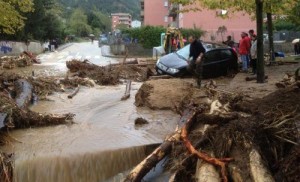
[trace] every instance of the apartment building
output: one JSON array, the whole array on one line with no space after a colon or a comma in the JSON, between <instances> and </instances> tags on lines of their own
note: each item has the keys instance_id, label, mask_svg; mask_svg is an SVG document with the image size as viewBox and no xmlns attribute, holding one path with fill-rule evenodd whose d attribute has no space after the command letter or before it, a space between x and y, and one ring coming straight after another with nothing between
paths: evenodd
<instances>
[{"instance_id":1,"label":"apartment building","mask_svg":"<svg viewBox=\"0 0 300 182\"><path fill-rule=\"evenodd\" d=\"M114 32L117 28L117 26L121 24L127 26L129 28L131 27L132 17L130 14L126 13L113 13L112 15L111 13L112 25L112 29Z\"/></svg>"},{"instance_id":2,"label":"apartment building","mask_svg":"<svg viewBox=\"0 0 300 182\"><path fill-rule=\"evenodd\" d=\"M164 26L174 26L180 28L191 28L198 27L207 32L204 38L202 39L211 41L212 40L219 40L226 39L226 35L231 35L237 42L240 38L240 33L244 31L248 31L250 29L256 29L256 25L255 21L250 17L252 16L242 12L237 12L231 13L225 10L212 10L202 9L202 11L198 11L194 12L192 11L181 13L177 13L184 8L190 8L188 7L183 7L180 5L172 4L167 0L141 0L141 18L143 25ZM226 27L227 31L221 34L218 30L222 25ZM227 18L221 17L225 15L229 16ZM192 9L193 8L198 5L193 5Z\"/></svg>"},{"instance_id":3,"label":"apartment building","mask_svg":"<svg viewBox=\"0 0 300 182\"><path fill-rule=\"evenodd\" d=\"M170 21L169 12L169 0L141 0L141 20L143 25L162 26L168 27Z\"/></svg>"}]
</instances>

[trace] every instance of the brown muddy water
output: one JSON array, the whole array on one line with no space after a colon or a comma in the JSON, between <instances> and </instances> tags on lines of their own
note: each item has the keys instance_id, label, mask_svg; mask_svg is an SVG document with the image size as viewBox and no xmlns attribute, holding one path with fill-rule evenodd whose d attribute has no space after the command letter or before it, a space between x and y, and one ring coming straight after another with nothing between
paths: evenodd
<instances>
[{"instance_id":1,"label":"brown muddy water","mask_svg":"<svg viewBox=\"0 0 300 182\"><path fill-rule=\"evenodd\" d=\"M164 136L174 130L179 116L169 111L154 111L143 108L136 108L134 105L134 95L142 83L133 83L133 89L131 98L126 101L119 101L125 89L125 85L106 87L99 86L95 88L82 88L78 94L72 99L67 98L68 93L58 94L49 97L50 101L41 101L37 104L31 107L31 110L42 113L53 113L58 114L71 112L76 114L75 120L76 124L42 128L36 128L14 131L9 134L18 141L1 149L6 152L15 152L14 181L21 182L31 182L35 181L52 182L74 182L78 181L83 182L97 182L104 181L124 171L128 170L144 158L148 152L149 146L162 142ZM134 125L134 120L138 117L142 117L148 120L150 124L137 128Z\"/></svg>"},{"instance_id":2,"label":"brown muddy water","mask_svg":"<svg viewBox=\"0 0 300 182\"><path fill-rule=\"evenodd\" d=\"M125 91L125 84L114 86L99 86L92 88L82 87L77 95L72 100L66 97L72 92L71 90L65 93L57 93L48 97L51 101L40 101L31 107L31 110L42 113L49 113L60 114L70 112L76 114L75 120L76 124L50 127L25 129L9 132L14 141L8 145L0 148L2 152L14 153L14 182L106 182L104 181L114 182L120 181L120 177L125 175L124 171L128 171L137 164L150 153L157 144L163 141L164 137L175 129L179 116L170 111L154 111L144 108L136 108L134 105L134 96L142 83L133 83L130 100L120 101ZM35 76L64 76L66 71L63 61L56 63L52 61L46 61L41 64L26 68L21 68L14 71L30 77L34 70ZM135 127L134 120L140 116L148 120L150 123L140 127Z\"/></svg>"}]
</instances>

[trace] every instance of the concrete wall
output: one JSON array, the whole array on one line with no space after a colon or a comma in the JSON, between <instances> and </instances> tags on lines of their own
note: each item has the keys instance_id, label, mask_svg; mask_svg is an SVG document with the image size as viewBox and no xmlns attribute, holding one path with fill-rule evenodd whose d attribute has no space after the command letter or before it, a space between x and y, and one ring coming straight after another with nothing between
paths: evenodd
<instances>
[{"instance_id":1,"label":"concrete wall","mask_svg":"<svg viewBox=\"0 0 300 182\"><path fill-rule=\"evenodd\" d=\"M0 41L0 56L11 55L18 55L24 51L29 51L36 54L42 53L44 50L43 45L39 42L30 42L28 46L23 42L5 41Z\"/></svg>"}]
</instances>

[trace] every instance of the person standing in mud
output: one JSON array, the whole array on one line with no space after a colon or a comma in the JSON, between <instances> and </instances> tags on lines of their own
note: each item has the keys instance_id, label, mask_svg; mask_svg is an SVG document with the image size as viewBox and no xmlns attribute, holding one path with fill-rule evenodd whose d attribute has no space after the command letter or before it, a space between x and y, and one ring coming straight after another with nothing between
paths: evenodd
<instances>
[{"instance_id":1,"label":"person standing in mud","mask_svg":"<svg viewBox=\"0 0 300 182\"><path fill-rule=\"evenodd\" d=\"M202 73L203 66L202 59L206 51L202 44L200 40L196 39L194 36L190 36L189 38L190 46L189 63L188 70L196 76L196 79L198 88L200 88L201 87Z\"/></svg>"},{"instance_id":2,"label":"person standing in mud","mask_svg":"<svg viewBox=\"0 0 300 182\"><path fill-rule=\"evenodd\" d=\"M243 65L242 67L242 71L244 72L248 72L248 62L249 56L250 44L247 39L246 37L246 33L242 32L241 34L241 38L239 44L239 53L241 57L242 65Z\"/></svg>"},{"instance_id":3,"label":"person standing in mud","mask_svg":"<svg viewBox=\"0 0 300 182\"><path fill-rule=\"evenodd\" d=\"M251 36L252 40L251 49L250 51L251 55L251 59L250 63L252 67L252 74L256 74L257 66L257 39L255 34L254 34Z\"/></svg>"}]
</instances>

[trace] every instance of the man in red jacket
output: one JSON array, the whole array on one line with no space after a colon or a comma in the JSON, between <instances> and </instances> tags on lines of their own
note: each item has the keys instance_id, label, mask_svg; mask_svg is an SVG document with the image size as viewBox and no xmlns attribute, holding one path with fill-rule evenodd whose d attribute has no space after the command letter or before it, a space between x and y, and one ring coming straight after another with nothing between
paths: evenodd
<instances>
[{"instance_id":1,"label":"man in red jacket","mask_svg":"<svg viewBox=\"0 0 300 182\"><path fill-rule=\"evenodd\" d=\"M239 54L240 54L243 66L242 69L245 72L249 71L248 70L248 61L249 57L250 43L248 39L247 38L247 34L244 32L242 32L241 36L241 40L239 42Z\"/></svg>"}]
</instances>

